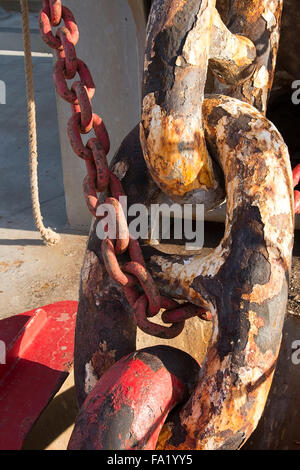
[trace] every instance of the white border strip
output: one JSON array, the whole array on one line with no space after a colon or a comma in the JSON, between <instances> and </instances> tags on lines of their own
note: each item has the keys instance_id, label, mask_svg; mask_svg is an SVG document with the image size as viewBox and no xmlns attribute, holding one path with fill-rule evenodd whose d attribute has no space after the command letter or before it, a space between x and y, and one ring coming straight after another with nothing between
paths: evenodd
<instances>
[{"instance_id":1,"label":"white border strip","mask_svg":"<svg viewBox=\"0 0 300 470\"><path fill-rule=\"evenodd\" d=\"M24 56L24 52L22 51L16 51L4 50L0 50L0 55L11 56ZM53 54L51 53L33 52L32 53L32 57L53 57Z\"/></svg>"}]
</instances>

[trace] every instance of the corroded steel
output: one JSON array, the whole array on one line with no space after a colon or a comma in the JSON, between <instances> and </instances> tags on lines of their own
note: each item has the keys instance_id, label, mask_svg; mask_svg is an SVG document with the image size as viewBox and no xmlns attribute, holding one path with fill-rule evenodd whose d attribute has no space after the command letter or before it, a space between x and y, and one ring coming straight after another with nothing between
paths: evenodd
<instances>
[{"instance_id":1,"label":"corroded steel","mask_svg":"<svg viewBox=\"0 0 300 470\"><path fill-rule=\"evenodd\" d=\"M96 165L92 165L93 169L96 173L89 173L89 169L88 172L89 176L96 182L96 187L98 192L103 192L109 185L110 177L110 173L107 162L106 155L101 143L97 139L93 138L87 142L87 147L92 150L93 156L93 160ZM89 164L89 161L85 162Z\"/></svg>"},{"instance_id":2,"label":"corroded steel","mask_svg":"<svg viewBox=\"0 0 300 470\"><path fill-rule=\"evenodd\" d=\"M251 40L244 36L232 34L223 22L217 10L214 8L210 48L209 53L209 65L214 74L223 82L229 84L236 85L243 82L252 75L255 66L256 52L255 46Z\"/></svg>"},{"instance_id":3,"label":"corroded steel","mask_svg":"<svg viewBox=\"0 0 300 470\"><path fill-rule=\"evenodd\" d=\"M65 27L60 27L55 35L59 38L61 45L62 50L57 50L57 58L63 58L65 63L64 62L65 70L65 77L68 79L72 79L75 77L77 70L77 59L75 47L70 31Z\"/></svg>"},{"instance_id":4,"label":"corroded steel","mask_svg":"<svg viewBox=\"0 0 300 470\"><path fill-rule=\"evenodd\" d=\"M112 241L108 238L102 242L101 246L101 250L104 264L105 264L106 270L110 277L114 281L122 286L130 287L135 284L134 278L129 275L125 274L121 269L118 262L116 255L114 246Z\"/></svg>"},{"instance_id":5,"label":"corroded steel","mask_svg":"<svg viewBox=\"0 0 300 470\"><path fill-rule=\"evenodd\" d=\"M147 319L153 315L147 314L147 305L148 301L146 295L142 295L136 302L133 310L134 320L137 325L144 333L165 339L172 339L178 336L182 332L185 325L184 320L174 323L169 326L155 324ZM162 298L161 308L176 308L177 305L174 301L167 298Z\"/></svg>"},{"instance_id":6,"label":"corroded steel","mask_svg":"<svg viewBox=\"0 0 300 470\"><path fill-rule=\"evenodd\" d=\"M148 24L145 63L143 107L141 129L141 139L145 159L154 180L165 193L172 198L186 202L191 199L205 204L207 210L221 203L222 195L221 179L214 170L214 164L206 146L202 114L202 108L208 63L213 71L227 83L237 85L253 74L256 50L252 41L245 36L232 34L222 21L213 0L205 1L196 0L176 2L169 0L165 2L154 0Z\"/></svg>"},{"instance_id":7,"label":"corroded steel","mask_svg":"<svg viewBox=\"0 0 300 470\"><path fill-rule=\"evenodd\" d=\"M124 213L122 206L118 200L114 198L110 197L105 200L104 205L108 207L113 213L115 217L116 230L116 234L114 250L117 255L123 254L127 249L129 244L129 232L125 214Z\"/></svg>"},{"instance_id":8,"label":"corroded steel","mask_svg":"<svg viewBox=\"0 0 300 470\"><path fill-rule=\"evenodd\" d=\"M85 134L86 133L90 132L93 125L93 118L92 107L87 88L79 81L73 83L72 89L75 93L76 97L76 101L72 105L72 109L73 115L78 112L82 114L80 114L81 122L81 132Z\"/></svg>"},{"instance_id":9,"label":"corroded steel","mask_svg":"<svg viewBox=\"0 0 300 470\"><path fill-rule=\"evenodd\" d=\"M273 82L279 42L281 21L283 5L283 0L249 0L245 1L235 0L229 0L229 10L227 16L228 26L231 32L235 34L244 36L252 41L256 48L257 52L254 62L253 73L244 81L237 84L223 83L216 78L214 89L214 93L220 93L234 97L251 104L265 114L267 109L267 103Z\"/></svg>"},{"instance_id":10,"label":"corroded steel","mask_svg":"<svg viewBox=\"0 0 300 470\"><path fill-rule=\"evenodd\" d=\"M163 293L171 297L181 297L210 310L213 316L213 334L196 389L185 406L167 422L159 438L158 449L235 449L241 447L255 428L264 408L277 360L286 305L293 238L293 183L288 151L279 133L274 126L253 107L230 97L214 96L204 100L203 112L208 144L215 152L224 171L228 206L224 238L216 249L206 257L197 256L187 259L157 254L152 248L146 262ZM125 186L132 184L130 175L135 170L128 168L127 177L122 181ZM91 236L89 248L98 253L95 239ZM134 148L127 140L127 149ZM124 438L122 448L128 448ZM93 292L86 289L84 296ZM122 148L119 155L120 162L123 154ZM117 165L118 157L112 164Z\"/></svg>"},{"instance_id":11,"label":"corroded steel","mask_svg":"<svg viewBox=\"0 0 300 470\"><path fill-rule=\"evenodd\" d=\"M288 151L279 133L273 125L251 106L229 97L216 96L206 100L203 107L208 141L216 150L226 178L227 210L225 234L219 246L208 257L196 257L182 265L160 256L154 256L151 260L159 277L168 282L169 288L163 281L163 291L174 294L180 292L195 303L206 306L213 314L214 330L204 366L196 389L180 413L180 424L169 423L162 434L159 447L165 449L204 449L239 448L254 430L263 411L271 383L279 350L288 292L288 282L291 263L294 223L293 213L292 176Z\"/></svg>"},{"instance_id":12,"label":"corroded steel","mask_svg":"<svg viewBox=\"0 0 300 470\"><path fill-rule=\"evenodd\" d=\"M61 28L59 28L55 36L53 35L52 30L52 26L50 16L50 10L48 2L44 1L44 5L42 10L40 14L39 21L40 31L43 39L48 45L50 47L54 49L62 50L63 48L59 34L60 34ZM70 42L74 45L78 42L79 38L79 34L75 19L71 11L67 7L63 6L62 11L61 19L63 19L64 23L69 35Z\"/></svg>"},{"instance_id":13,"label":"corroded steel","mask_svg":"<svg viewBox=\"0 0 300 470\"><path fill-rule=\"evenodd\" d=\"M212 161L206 146L202 116L202 107L209 55L211 30L215 1L190 0L189 2L168 0L164 2L154 0L148 22L145 61L142 117L140 133L144 156L153 179L170 198L195 196L196 191L200 202L204 202L209 209L221 202L223 191L214 174Z\"/></svg>"},{"instance_id":14,"label":"corroded steel","mask_svg":"<svg viewBox=\"0 0 300 470\"><path fill-rule=\"evenodd\" d=\"M68 122L67 129L69 139L72 147L75 153L81 158L85 160L92 160L93 151L83 144L81 136L82 131L81 126L81 113L76 112L76 113L72 115ZM105 126L101 118L97 114L93 113L93 117L92 126L94 130L96 136L98 140L101 144L106 155L108 153L110 145L108 134Z\"/></svg>"},{"instance_id":15,"label":"corroded steel","mask_svg":"<svg viewBox=\"0 0 300 470\"><path fill-rule=\"evenodd\" d=\"M124 271L133 275L137 277L146 295L146 301L148 297L149 307L149 316L155 316L159 311L161 307L161 300L160 296L159 291L152 278L146 269L137 263L133 262L129 262L131 263L126 263L123 267Z\"/></svg>"},{"instance_id":16,"label":"corroded steel","mask_svg":"<svg viewBox=\"0 0 300 470\"><path fill-rule=\"evenodd\" d=\"M93 226L82 271L80 301L76 333L75 374L78 399L80 406L92 390L92 400L85 403L76 426L71 448L113 448L115 441L107 441L111 424L125 430L116 448L131 448L132 442L126 438L134 428L131 422L116 413L118 406L128 399L120 376L110 372L97 382L116 361L135 350L135 321L143 331L165 338L171 338L183 330L185 318L180 309L188 316L193 313L213 320L213 331L206 358L195 387L187 402L169 417L158 440L158 449L238 449L248 439L262 415L272 380L279 350L286 304L293 243L294 213L293 181L288 150L276 128L265 118L268 96L272 86L279 40L282 0L250 0L246 2L230 0L226 28L216 10L214 0L154 0L148 21L141 125L128 135L112 163L107 184L115 201L126 193L129 204L139 202L147 206L156 201L204 203L206 211L227 199L227 213L224 237L218 247L208 255L185 258L159 254L151 247L144 248L142 254L136 242L129 240L129 250L116 260L117 249L110 239L102 243L102 251ZM77 111L69 122L69 133L74 151L86 161L88 173L84 183L86 200L94 215L99 205L97 195L97 172L93 150L81 142L82 124L74 96L63 81L61 66L57 66L56 77L60 91ZM101 118L93 114L93 125L96 136L106 156L109 149L109 140ZM117 379L123 392L112 410L108 410L103 394L113 392ZM213 95L204 97L208 65L214 74ZM154 448L158 436L149 420L142 430L149 435L149 447ZM154 324L149 320L161 307L166 308L161 320L173 323L169 326ZM131 356L125 360L126 380L134 382L134 365ZM133 387L130 404L133 409L141 403L141 389ZM42 22L45 39L52 38L48 29L49 10ZM66 27L66 47L72 57L70 32ZM188 300L188 304L179 307L174 298ZM91 409L96 423L94 428L88 417ZM176 351L171 348L168 353L176 363ZM60 59L67 55L61 47L57 48ZM70 73L64 64L64 78ZM148 445L142 440L136 447ZM103 384L108 376L107 389Z\"/></svg>"},{"instance_id":17,"label":"corroded steel","mask_svg":"<svg viewBox=\"0 0 300 470\"><path fill-rule=\"evenodd\" d=\"M197 306L193 304L186 304L184 308L178 307L171 310L166 310L162 315L162 320L166 323L174 323L181 322L190 318L197 316L203 320L210 321L212 320L212 316L210 312L203 308Z\"/></svg>"}]
</instances>

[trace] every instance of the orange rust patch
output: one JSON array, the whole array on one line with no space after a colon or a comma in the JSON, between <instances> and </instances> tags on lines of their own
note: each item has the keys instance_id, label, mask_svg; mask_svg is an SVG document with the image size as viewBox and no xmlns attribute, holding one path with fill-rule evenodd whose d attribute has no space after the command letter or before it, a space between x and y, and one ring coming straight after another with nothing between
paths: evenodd
<instances>
[{"instance_id":1,"label":"orange rust patch","mask_svg":"<svg viewBox=\"0 0 300 470\"><path fill-rule=\"evenodd\" d=\"M265 6L263 1L259 0L254 1L252 0L251 5L247 10L245 15L247 23L254 23L261 17L265 10ZM236 0L234 7L236 11L245 11L245 0Z\"/></svg>"},{"instance_id":2,"label":"orange rust patch","mask_svg":"<svg viewBox=\"0 0 300 470\"><path fill-rule=\"evenodd\" d=\"M99 378L108 370L109 370L116 361L115 356L116 350L114 350L108 351L106 342L105 341L99 345L99 349L94 353L91 359L91 363L93 367L94 371L98 377Z\"/></svg>"},{"instance_id":3,"label":"orange rust patch","mask_svg":"<svg viewBox=\"0 0 300 470\"><path fill-rule=\"evenodd\" d=\"M183 119L180 118L172 120L169 116L159 116L159 122L149 124L150 132L146 141L142 125L141 128L141 139L143 143L144 156L152 175L155 180L168 194L177 195L183 195L190 191L200 188L208 189L215 186L215 182L210 158L207 150L203 131L201 130L194 132L189 142L185 141L186 134ZM146 115L145 124L150 121Z\"/></svg>"}]
</instances>

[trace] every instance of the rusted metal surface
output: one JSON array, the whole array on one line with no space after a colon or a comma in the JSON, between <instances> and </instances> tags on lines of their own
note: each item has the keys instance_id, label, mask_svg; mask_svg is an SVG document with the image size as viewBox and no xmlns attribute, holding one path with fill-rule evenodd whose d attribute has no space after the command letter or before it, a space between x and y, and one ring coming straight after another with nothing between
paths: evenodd
<instances>
[{"instance_id":1,"label":"rusted metal surface","mask_svg":"<svg viewBox=\"0 0 300 470\"><path fill-rule=\"evenodd\" d=\"M68 450L150 450L154 448L159 434L169 412L179 403L186 399L191 391L199 371L199 366L191 357L182 351L165 346L159 346L138 351L122 359L103 375L87 398L76 420L75 427L69 443Z\"/></svg>"},{"instance_id":2,"label":"rusted metal surface","mask_svg":"<svg viewBox=\"0 0 300 470\"><path fill-rule=\"evenodd\" d=\"M155 275L168 280L169 287L164 283L163 291L180 293L199 305L205 305L213 314L214 329L212 338L198 384L188 403L180 412L180 424L169 423L162 434L159 449L215 449L238 448L247 440L258 423L265 405L272 379L280 346L282 328L285 314L294 230L292 180L288 150L276 128L252 107L229 97L216 96L206 100L203 107L208 141L219 157L225 174L227 199L227 215L224 239L215 251L206 258L196 257L187 264L181 265L163 257L152 257Z\"/></svg>"},{"instance_id":3,"label":"rusted metal surface","mask_svg":"<svg viewBox=\"0 0 300 470\"><path fill-rule=\"evenodd\" d=\"M132 307L141 295L136 290L136 288L124 287L130 275L122 272L120 267L129 261L128 253L122 255L122 265L112 263L113 267L118 268L118 276L127 276L122 284L122 278L117 278L113 281L113 277L105 267L104 262L105 257L102 253L105 244L109 244L109 240L101 245L96 233L97 221L95 221L91 230L86 254L83 263L81 278L80 299L78 310L76 327L75 358L74 370L77 398L80 407L83 403L89 390L109 367L116 361L136 349L136 324L133 317ZM160 191L154 183L148 172L143 157L139 139L138 125L124 140L110 167L122 180L122 184L128 195L128 204L142 202L147 205L155 200ZM131 238L129 248L132 252L130 256L141 264L145 263L138 244ZM114 178L112 173L110 183L114 196L123 195L124 191L118 178ZM202 314L205 312L195 309L194 314ZM115 257L113 249L110 253ZM191 308L187 305L187 311ZM181 321L186 319L181 317ZM185 313L185 309L181 314Z\"/></svg>"},{"instance_id":4,"label":"rusted metal surface","mask_svg":"<svg viewBox=\"0 0 300 470\"><path fill-rule=\"evenodd\" d=\"M69 89L66 80L64 73L64 59L60 59L55 62L53 73L53 78L57 93L65 100L71 103L71 104L75 104L76 100L76 95L74 91ZM91 75L89 70L84 62L77 58L77 71L80 77L82 83L87 89L90 100L94 96L95 90L95 86Z\"/></svg>"},{"instance_id":5,"label":"rusted metal surface","mask_svg":"<svg viewBox=\"0 0 300 470\"><path fill-rule=\"evenodd\" d=\"M185 324L184 320L174 323L169 326L161 325L151 322L148 318L154 315L147 314L147 299L146 295L142 295L136 302L134 306L133 312L135 321L137 325L144 333L165 339L172 339L180 335L183 330ZM161 302L161 307L168 309L173 309L178 307L178 304L171 299L162 297Z\"/></svg>"},{"instance_id":6,"label":"rusted metal surface","mask_svg":"<svg viewBox=\"0 0 300 470\"><path fill-rule=\"evenodd\" d=\"M103 394L113 394L119 375L112 372L106 386L100 379L107 369L125 355L135 350L136 323L144 332L171 339L182 331L186 318L195 315L213 320L213 333L203 368L188 402L169 419L159 438L158 449L239 449L253 432L262 414L272 381L279 349L286 304L293 243L294 217L293 181L288 151L277 129L265 118L268 96L272 86L278 45L283 0L250 0L244 3L238 0L222 1L222 20L215 8L215 0L154 0L148 21L141 125L125 139L108 172L103 160L109 149L109 139L101 118L93 114L93 125L97 140L84 147L80 135L91 127L89 93L94 87L89 78L84 82L75 61L74 32L67 20L55 39L49 28L50 5L40 18L43 36L58 50L59 61L54 74L59 92L71 105L74 113L68 125L70 139L75 152L86 161L88 174L84 181L84 193L91 212L95 215L99 205L97 190L109 188L112 196L111 201L117 210L120 196L127 194L129 204L140 202L148 206L156 201L204 203L206 211L227 199L227 213L224 239L210 255L186 258L158 255L153 248L141 250L137 242L127 238L126 247L109 239L99 244L95 223L92 229L82 272L79 310L76 331L75 375L79 406L91 391L97 403L88 398L81 412L72 448L132 448L133 444L126 437L132 428L132 421L115 413L126 394L121 377L119 402L114 404L110 414ZM158 435L148 420L143 431L150 434L147 443L140 438L143 448L154 448ZM213 95L204 98L208 65L214 74ZM120 425L125 432L109 443L109 424L112 417L115 430ZM127 382L134 377L135 366L131 357L124 360ZM132 410L140 403L142 391L137 384L130 396ZM79 72L82 84L68 90L65 80L75 73ZM167 309L161 318L172 326L156 325L150 320L162 307ZM174 298L190 302L179 307ZM123 361L113 369L123 373ZM176 353L171 348L169 354L176 363Z\"/></svg>"},{"instance_id":7,"label":"rusted metal surface","mask_svg":"<svg viewBox=\"0 0 300 470\"><path fill-rule=\"evenodd\" d=\"M80 407L97 381L109 367L124 356L136 350L136 326L133 321L131 309L125 298L122 287L110 279L102 260L101 253L97 256L92 248L92 240L90 240L82 268L78 310L76 325L75 344L74 371L77 401ZM97 252L99 249L99 244L96 236L97 246Z\"/></svg>"},{"instance_id":8,"label":"rusted metal surface","mask_svg":"<svg viewBox=\"0 0 300 470\"><path fill-rule=\"evenodd\" d=\"M284 323L282 344L278 359L273 381L263 415L256 430L254 432L245 446L245 450L299 450L299 431L300 409L297 405L299 401L299 364L293 360L292 356L295 351L292 347L292 342L295 337L299 338L300 318L296 315L287 315Z\"/></svg>"},{"instance_id":9,"label":"rusted metal surface","mask_svg":"<svg viewBox=\"0 0 300 470\"><path fill-rule=\"evenodd\" d=\"M125 287L131 286L135 284L135 283L132 277L125 274L121 269L117 259L113 243L108 237L107 239L102 242L101 247L102 254L105 267L111 279L118 283L120 285Z\"/></svg>"},{"instance_id":10,"label":"rusted metal surface","mask_svg":"<svg viewBox=\"0 0 300 470\"><path fill-rule=\"evenodd\" d=\"M52 23L56 27L56 23L57 17L53 23L53 19L50 13L49 2L46 0L43 3L43 8L40 14L40 19L39 21L41 34L44 41L52 48L59 50L63 49L62 39L60 36L61 31L63 36L68 36L69 41L74 45L78 42L79 38L79 34L75 19L71 11L67 7L63 6L61 18L64 22L65 26L58 29L55 37L52 32Z\"/></svg>"},{"instance_id":11,"label":"rusted metal surface","mask_svg":"<svg viewBox=\"0 0 300 470\"><path fill-rule=\"evenodd\" d=\"M252 41L246 37L239 35L232 34L223 22L218 11L214 8L209 57L209 64L210 68L219 79L225 83L235 85L243 82L253 74L254 66L254 62L256 58L256 48Z\"/></svg>"},{"instance_id":12,"label":"rusted metal surface","mask_svg":"<svg viewBox=\"0 0 300 470\"><path fill-rule=\"evenodd\" d=\"M250 77L241 83L236 84L224 83L216 79L214 86L214 93L220 93L237 98L252 105L265 114L267 109L267 103L273 82L277 55L279 44L281 20L283 4L283 0L250 0L246 1L234 0L228 0L229 7L227 17L227 25L232 34L244 36L250 40L255 45L257 53L253 66L253 71Z\"/></svg>"},{"instance_id":13,"label":"rusted metal surface","mask_svg":"<svg viewBox=\"0 0 300 470\"><path fill-rule=\"evenodd\" d=\"M194 302L211 308L214 316L214 336L197 391L191 400L185 414L191 413L195 422L164 429L165 443L160 442L160 446L166 448L199 448L199 441L204 448L237 447L245 441L255 427L264 407L274 370L280 342L281 330L285 310L288 276L293 238L292 191L293 185L288 152L277 130L252 107L229 98L216 97L205 101L204 108L205 121L210 144L220 158L226 177L229 211L225 237L219 248L208 259L194 258L189 265L165 257L151 256L150 265L162 291L172 296L182 296ZM183 443L178 441L178 434L186 436L187 429L203 431L202 436L191 439L188 435ZM125 187L131 183L131 174L135 171L129 169L122 182ZM228 354L221 360L216 351L228 348ZM210 407L208 413L201 413L201 407L206 410L206 405ZM120 150L119 157L121 162L124 154ZM237 124L245 126L237 131ZM216 305L214 310L209 304ZM225 424L221 427L222 417Z\"/></svg>"},{"instance_id":14,"label":"rusted metal surface","mask_svg":"<svg viewBox=\"0 0 300 470\"><path fill-rule=\"evenodd\" d=\"M142 117L140 133L144 156L150 172L156 183L169 197L186 201L191 197L205 203L208 210L222 201L223 192L220 181L214 173L214 166L206 146L201 108L203 101L209 55L211 31L215 1L192 0L175 2L171 0L164 2L154 0L148 21L145 63Z\"/></svg>"}]
</instances>

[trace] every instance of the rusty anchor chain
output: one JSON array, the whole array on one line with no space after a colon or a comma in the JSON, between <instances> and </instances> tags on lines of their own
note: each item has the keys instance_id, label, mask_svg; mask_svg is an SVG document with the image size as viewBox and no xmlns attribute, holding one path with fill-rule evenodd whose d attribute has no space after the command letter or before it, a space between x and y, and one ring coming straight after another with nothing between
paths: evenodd
<instances>
[{"instance_id":1,"label":"rusty anchor chain","mask_svg":"<svg viewBox=\"0 0 300 470\"><path fill-rule=\"evenodd\" d=\"M175 301L161 295L152 277L146 267L143 255L138 241L130 236L126 218L119 200L120 196L125 196L121 182L108 168L107 158L110 148L109 136L102 118L93 112L91 101L95 93L95 85L90 71L86 64L77 57L75 47L79 39L79 31L73 13L58 0L43 0L43 4L39 19L39 27L42 38L47 45L56 51L57 57L53 70L53 78L56 90L60 97L71 104L72 115L67 124L67 132L72 148L76 155L85 161L87 174L83 182L83 192L88 207L93 216L97 218L97 210L100 204L96 193L103 193L109 190L111 197L106 198L104 204L112 205L116 215L118 228L116 241L107 238L102 241L101 251L106 269L112 279L122 286L126 298L133 310L133 315L138 327L147 334L167 339L175 338L182 332L186 319L196 316L206 320L210 319L209 313L203 309L190 303L180 305ZM161 309L166 309L163 317L166 323L171 323L171 326L160 325L150 322L148 318L156 316ZM130 261L121 268L116 255L124 254L125 250L129 253ZM85 146L82 141L81 134L87 134L93 130L96 137L89 139ZM77 73L80 80L75 81L69 89L67 81L75 78ZM54 35L52 27L58 27ZM143 293L138 292L138 284ZM121 232L127 235L120 237Z\"/></svg>"},{"instance_id":2,"label":"rusty anchor chain","mask_svg":"<svg viewBox=\"0 0 300 470\"><path fill-rule=\"evenodd\" d=\"M232 1L229 16L230 31L225 28L215 8L216 0L153 0L148 20L146 41L142 116L139 133L131 134L116 156L115 163L128 162L127 176L123 184L125 189L135 185L134 178L137 171L129 157L124 156L124 147L135 149L135 142L141 142L140 157L162 193L179 202L196 201L205 204L207 211L225 196L220 189L218 168L213 163L218 162L225 181L227 209L224 237L212 252L191 257L187 262L178 263L178 257L161 253L152 255L147 265L162 294L172 298L178 291L191 302L206 305L213 317L213 330L200 374L196 373L196 384L188 393L188 398L170 414L161 398L167 388L155 372L162 370L143 351L124 356L105 374L96 374L99 379L91 392L80 390L83 406L76 423L69 449L123 449L192 450L238 449L244 444L256 427L263 412L273 378L280 346L288 292L288 282L291 265L294 227L293 182L288 150L280 134L265 116L269 92L272 86L279 38L282 0L271 2L267 0ZM93 331L95 318L84 297L91 289L87 286L82 295L81 325L78 331L81 338L78 344L77 373L80 389L91 352L80 357L79 350L86 340L85 328ZM146 329L151 316L142 315L148 304L147 297L138 295L134 300L136 320ZM89 251L84 265L95 280L103 268L93 262ZM211 94L204 96L208 65L215 76ZM105 358L114 353L124 336L121 330L109 345ZM172 347L169 362L163 357L163 371L181 361ZM163 320L176 321L176 307L163 313ZM90 350L98 352L99 335L95 334L94 343ZM158 400L162 406L156 416L153 406ZM167 418L157 440L156 428ZM170 403L175 394L172 388L165 403ZM134 276L134 266L122 274ZM150 354L162 356L162 352L151 349ZM85 320L87 308L93 320ZM294 171L294 185L299 180ZM128 349L135 346L128 341ZM136 385L141 378L142 386Z\"/></svg>"}]
</instances>

